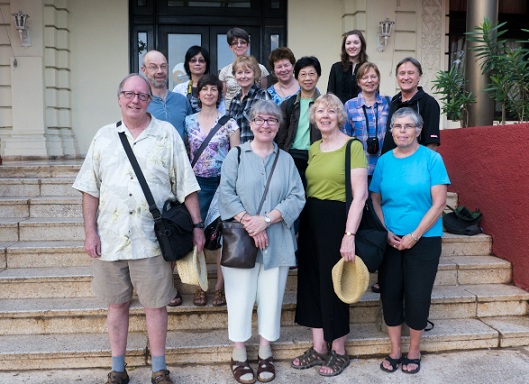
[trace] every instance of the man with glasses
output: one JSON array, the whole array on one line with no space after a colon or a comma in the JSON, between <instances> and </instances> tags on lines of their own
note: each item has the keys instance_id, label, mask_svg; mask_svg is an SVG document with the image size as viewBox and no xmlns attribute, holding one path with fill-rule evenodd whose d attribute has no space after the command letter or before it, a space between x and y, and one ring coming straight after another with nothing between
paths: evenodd
<instances>
[{"instance_id":1,"label":"man with glasses","mask_svg":"<svg viewBox=\"0 0 529 384\"><path fill-rule=\"evenodd\" d=\"M83 211L85 235L85 250L92 259L94 293L108 308L107 319L112 359L112 370L108 375L107 384L125 384L130 382L125 366L130 307L134 289L145 312L146 325L152 364L152 384L173 384L166 367L165 352L168 316L166 306L176 293L171 265L163 259L154 231L154 221L143 192L120 140L119 133L124 133L132 148L157 205L160 210L167 199L175 199L185 204L195 225L193 240L200 251L203 247L204 239L197 194L199 187L189 162L183 142L171 124L157 119L147 112L152 96L149 84L140 74L130 74L119 84L118 101L123 118L118 122L104 126L95 135L73 187L83 193Z\"/></svg>"},{"instance_id":2,"label":"man with glasses","mask_svg":"<svg viewBox=\"0 0 529 384\"><path fill-rule=\"evenodd\" d=\"M168 65L166 57L160 52L155 50L151 50L144 55L143 62L141 69L150 86L153 97L151 102L147 111L152 114L158 119L170 122L176 129L182 138L184 133L184 123L186 116L192 114L191 106L187 98L177 93L169 91L167 87L168 81Z\"/></svg>"},{"instance_id":3,"label":"man with glasses","mask_svg":"<svg viewBox=\"0 0 529 384\"><path fill-rule=\"evenodd\" d=\"M244 29L238 28L232 28L227 33L227 43L234 54L236 59L241 56L247 55L250 47L250 36ZM223 83L224 98L226 105L226 110L229 111L231 101L236 94L240 91L240 87L235 79L232 69L233 63L221 69L219 74L219 78ZM269 74L268 70L263 65L259 64L259 66L261 73L260 79L258 83L259 87L265 89L267 88L267 81L266 79Z\"/></svg>"}]
</instances>

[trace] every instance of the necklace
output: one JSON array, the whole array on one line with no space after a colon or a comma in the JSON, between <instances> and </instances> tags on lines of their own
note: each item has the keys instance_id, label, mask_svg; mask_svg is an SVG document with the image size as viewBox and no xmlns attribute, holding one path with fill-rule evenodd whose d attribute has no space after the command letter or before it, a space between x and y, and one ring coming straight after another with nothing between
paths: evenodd
<instances>
[{"instance_id":1,"label":"necklace","mask_svg":"<svg viewBox=\"0 0 529 384\"><path fill-rule=\"evenodd\" d=\"M277 83L279 94L284 98L292 94L291 89L292 91L293 85L296 83L293 81L291 81L290 84L287 84L287 87L283 87L280 82Z\"/></svg>"}]
</instances>

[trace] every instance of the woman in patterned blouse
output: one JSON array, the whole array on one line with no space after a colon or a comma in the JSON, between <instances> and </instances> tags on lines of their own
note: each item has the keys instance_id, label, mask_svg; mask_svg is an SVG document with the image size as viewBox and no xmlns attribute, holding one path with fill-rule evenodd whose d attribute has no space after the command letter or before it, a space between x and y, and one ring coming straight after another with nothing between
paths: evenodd
<instances>
[{"instance_id":1,"label":"woman in patterned blouse","mask_svg":"<svg viewBox=\"0 0 529 384\"><path fill-rule=\"evenodd\" d=\"M206 74L198 81L197 88L200 109L198 113L186 117L185 124L185 136L191 162L195 161L193 169L201 189L198 194L202 220L206 218L212 200L220 181L221 166L230 148L240 144L239 125L231 118L218 129L196 161L195 160L196 152L211 130L215 127L222 115L218 108L222 93L222 84L216 75ZM223 288L224 284L222 272L219 259L217 265L217 282L215 288L213 306L226 305ZM195 305L203 306L207 304L206 293L198 287L193 300Z\"/></svg>"}]
</instances>

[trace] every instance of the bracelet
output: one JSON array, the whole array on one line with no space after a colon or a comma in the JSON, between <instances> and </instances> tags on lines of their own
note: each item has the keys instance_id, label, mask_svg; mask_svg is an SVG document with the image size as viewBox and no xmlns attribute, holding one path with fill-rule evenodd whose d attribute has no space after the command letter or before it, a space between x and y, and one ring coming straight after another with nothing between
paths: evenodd
<instances>
[{"instance_id":1,"label":"bracelet","mask_svg":"<svg viewBox=\"0 0 529 384\"><path fill-rule=\"evenodd\" d=\"M413 233L410 233L410 235L413 239L414 241L418 242L419 240L419 238L415 237Z\"/></svg>"},{"instance_id":2,"label":"bracelet","mask_svg":"<svg viewBox=\"0 0 529 384\"><path fill-rule=\"evenodd\" d=\"M247 215L247 212L245 212L241 217L239 221L242 223L243 218Z\"/></svg>"},{"instance_id":3,"label":"bracelet","mask_svg":"<svg viewBox=\"0 0 529 384\"><path fill-rule=\"evenodd\" d=\"M355 233L346 231L345 234L345 235L350 236L354 236L357 234Z\"/></svg>"}]
</instances>

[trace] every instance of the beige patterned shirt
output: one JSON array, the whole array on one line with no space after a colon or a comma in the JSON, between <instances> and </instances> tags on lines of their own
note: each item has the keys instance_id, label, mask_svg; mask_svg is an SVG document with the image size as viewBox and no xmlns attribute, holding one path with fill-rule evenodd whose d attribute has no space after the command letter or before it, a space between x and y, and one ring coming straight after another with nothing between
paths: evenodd
<instances>
[{"instance_id":1,"label":"beige patterned shirt","mask_svg":"<svg viewBox=\"0 0 529 384\"><path fill-rule=\"evenodd\" d=\"M80 171L73 185L75 189L89 194L99 199L99 209L97 217L97 227L101 242L101 260L110 261L150 258L161 254L154 232L154 221L141 187L120 141L118 132L125 132L151 191L157 206L161 211L165 200L174 199L183 202L186 196L200 189L190 165L184 144L175 128L169 123L159 120L151 116L151 123L135 140L123 124L116 129L116 124L104 126L96 133Z\"/></svg>"}]
</instances>

